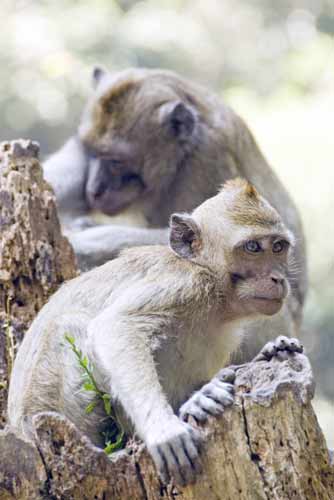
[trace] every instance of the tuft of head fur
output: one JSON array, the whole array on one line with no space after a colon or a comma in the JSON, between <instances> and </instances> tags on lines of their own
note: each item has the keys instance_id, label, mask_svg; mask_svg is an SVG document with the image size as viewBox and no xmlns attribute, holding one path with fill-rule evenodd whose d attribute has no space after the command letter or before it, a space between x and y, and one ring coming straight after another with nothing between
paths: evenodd
<instances>
[{"instance_id":1,"label":"tuft of head fur","mask_svg":"<svg viewBox=\"0 0 334 500\"><path fill-rule=\"evenodd\" d=\"M221 192L228 200L225 207L226 212L234 223L238 225L252 226L271 227L281 222L281 218L275 209L260 195L256 189L248 180L238 177L228 181L222 187Z\"/></svg>"},{"instance_id":2,"label":"tuft of head fur","mask_svg":"<svg viewBox=\"0 0 334 500\"><path fill-rule=\"evenodd\" d=\"M236 192L236 191L240 191L240 193L250 197L251 198L256 198L260 197L255 187L246 179L239 177L235 177L237 178L230 179L225 182L221 187L221 191L225 190L230 190Z\"/></svg>"},{"instance_id":3,"label":"tuft of head fur","mask_svg":"<svg viewBox=\"0 0 334 500\"><path fill-rule=\"evenodd\" d=\"M283 222L277 211L272 207L266 199L261 196L254 186L245 179L238 177L225 182L217 195L206 201L194 211L194 215L207 214L212 218L213 214L217 218L227 218L234 224L238 226L249 226L272 227Z\"/></svg>"},{"instance_id":4,"label":"tuft of head fur","mask_svg":"<svg viewBox=\"0 0 334 500\"><path fill-rule=\"evenodd\" d=\"M138 83L134 80L124 80L117 83L106 90L99 98L96 102L92 110L93 126L90 131L85 137L86 141L98 141L99 137L104 134L109 130L122 126L123 109L126 101L132 101L132 97L138 88Z\"/></svg>"}]
</instances>

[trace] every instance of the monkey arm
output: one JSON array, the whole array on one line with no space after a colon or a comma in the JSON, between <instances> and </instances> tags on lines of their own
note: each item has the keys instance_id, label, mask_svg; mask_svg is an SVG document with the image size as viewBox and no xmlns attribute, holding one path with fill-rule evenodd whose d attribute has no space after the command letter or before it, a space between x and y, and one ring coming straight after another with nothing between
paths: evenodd
<instances>
[{"instance_id":1,"label":"monkey arm","mask_svg":"<svg viewBox=\"0 0 334 500\"><path fill-rule=\"evenodd\" d=\"M108 385L107 390L121 402L127 414L136 425L136 429L141 438L146 439L149 427L160 421L169 420L173 415L173 411L164 394L159 381L150 345L156 331L161 331L168 325L168 319L162 315L154 314L150 317L145 315L141 312L136 313L134 304L142 301L143 297L135 297L129 305L130 298L126 292L117 300L117 304L102 311L88 326L88 352L94 364ZM136 290L132 287L131 294Z\"/></svg>"},{"instance_id":2,"label":"monkey arm","mask_svg":"<svg viewBox=\"0 0 334 500\"><path fill-rule=\"evenodd\" d=\"M127 292L117 300L117 304L104 310L88 325L88 353L112 395L119 400L128 416L132 421L139 436L144 440L162 478L167 482L172 476L179 485L193 481L200 466L198 460L198 449L201 439L200 432L178 418L173 412L160 383L152 352L152 346L159 341L159 335L165 335L170 324L169 314L156 312L154 306L160 300L155 297L149 302L155 290L147 286L144 290L134 286L131 290L131 298ZM151 311L145 314L144 309Z\"/></svg>"},{"instance_id":3,"label":"monkey arm","mask_svg":"<svg viewBox=\"0 0 334 500\"><path fill-rule=\"evenodd\" d=\"M107 261L116 257L122 249L130 247L147 245L164 244L168 244L168 229L137 228L124 226L108 225L104 225L86 229L78 232L67 232L67 235L75 251L80 269L86 270L105 263Z\"/></svg>"},{"instance_id":4,"label":"monkey arm","mask_svg":"<svg viewBox=\"0 0 334 500\"><path fill-rule=\"evenodd\" d=\"M52 187L55 193L58 207L61 211L65 212L73 213L73 216L85 211L87 207L85 196L85 186L87 175L87 170L88 166L85 154L80 141L75 137L71 137L61 148L61 149L52 155L44 162L43 166L44 176L46 180Z\"/></svg>"}]
</instances>

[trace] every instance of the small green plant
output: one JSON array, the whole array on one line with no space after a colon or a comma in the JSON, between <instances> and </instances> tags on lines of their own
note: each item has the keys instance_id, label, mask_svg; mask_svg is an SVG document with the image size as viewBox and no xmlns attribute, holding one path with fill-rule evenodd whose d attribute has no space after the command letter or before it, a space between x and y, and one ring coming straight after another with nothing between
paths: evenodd
<instances>
[{"instance_id":1,"label":"small green plant","mask_svg":"<svg viewBox=\"0 0 334 500\"><path fill-rule=\"evenodd\" d=\"M92 372L92 367L86 355L83 355L82 351L78 349L75 343L75 339L69 335L65 335L65 340L67 341L76 357L83 373L83 390L94 393L95 395L94 399L86 406L85 410L86 414L90 414L95 408L99 402L103 403L104 410L106 414L106 430L102 433L105 444L104 450L108 455L124 447L125 439L125 434L120 424L117 419L111 403L111 395L103 392L98 387Z\"/></svg>"}]
</instances>

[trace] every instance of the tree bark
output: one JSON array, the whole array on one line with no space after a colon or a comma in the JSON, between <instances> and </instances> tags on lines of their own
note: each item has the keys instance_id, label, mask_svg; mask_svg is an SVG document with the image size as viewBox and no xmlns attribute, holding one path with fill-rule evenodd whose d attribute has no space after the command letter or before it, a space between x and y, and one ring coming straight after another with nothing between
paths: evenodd
<instances>
[{"instance_id":1,"label":"tree bark","mask_svg":"<svg viewBox=\"0 0 334 500\"><path fill-rule=\"evenodd\" d=\"M235 403L218 419L211 419L202 429L205 436L205 446L202 454L203 470L195 484L182 488L161 483L145 447L134 440L122 451L109 458L102 450L97 448L66 418L55 413L40 413L34 417L31 439L17 435L8 425L0 434L0 500L56 499L69 500L100 499L109 500L170 500L179 497L185 500L285 500L334 500L334 472L324 438L311 405L314 383L308 359L303 354L281 356L272 360L250 363L237 370ZM30 141L17 141L0 145L0 242L1 246L0 263L0 364L2 380L2 399L6 399L7 382L17 346L25 330L48 297L60 283L76 274L74 255L68 242L61 234L53 195L43 179L37 157L39 148Z\"/></svg>"},{"instance_id":2,"label":"tree bark","mask_svg":"<svg viewBox=\"0 0 334 500\"><path fill-rule=\"evenodd\" d=\"M41 413L34 417L35 438L33 442L24 441L8 429L0 433L0 499L27 500L33 498L88 500L94 499L117 500L152 500L181 498L185 500L254 500L258 499L269 500L332 500L334 496L334 469L330 462L328 450L311 405L313 390L313 380L308 358L303 355L297 354L266 362L250 363L238 370L236 381L236 393L235 404L218 419L211 419L203 428L206 443L202 455L203 471L195 483L184 488L177 488L170 484L166 486L161 484L151 459L142 444L134 441L123 451L115 454L111 460L102 450L95 447L65 418L55 413Z\"/></svg>"},{"instance_id":3,"label":"tree bark","mask_svg":"<svg viewBox=\"0 0 334 500\"><path fill-rule=\"evenodd\" d=\"M73 250L66 238L61 233L53 192L43 178L42 169L38 160L39 145L31 141L18 140L0 143L0 426L4 425L8 384L10 373L17 349L25 331L48 298L64 280L74 277L77 271Z\"/></svg>"}]
</instances>

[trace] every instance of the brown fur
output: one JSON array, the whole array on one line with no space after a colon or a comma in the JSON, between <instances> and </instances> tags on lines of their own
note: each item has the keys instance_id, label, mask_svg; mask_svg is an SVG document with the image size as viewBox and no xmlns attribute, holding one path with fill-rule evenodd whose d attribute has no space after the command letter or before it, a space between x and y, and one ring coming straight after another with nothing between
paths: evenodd
<instances>
[{"instance_id":1,"label":"brown fur","mask_svg":"<svg viewBox=\"0 0 334 500\"><path fill-rule=\"evenodd\" d=\"M101 434L106 423L102 402L89 414L84 409L96 398L93 392L80 390L84 379L76 358L64 339L65 334L73 337L77 347L89 358L99 390L111 395L123 427L129 433L136 432L144 441L161 474L167 480L172 476L179 485L194 480L197 470L199 430L192 427L177 416L179 410L191 415L220 415L233 401L232 388L218 373L241 343L243 324L257 318L272 317L284 307L289 288L286 277L288 268L289 233L278 216L281 237L287 244L279 255L273 251L277 228L244 228L234 223L225 206L249 202L248 186L238 180L195 209L192 214L175 214L171 216L170 247L157 245L126 250L117 258L66 283L42 309L26 334L15 361L9 393L9 424L23 433L29 433L32 417L39 411L56 410L68 418L97 445L101 445ZM260 220L274 209L259 196L255 200L252 193L251 198ZM250 255L244 247L244 238L251 240L256 238L262 249L258 255Z\"/></svg>"},{"instance_id":2,"label":"brown fur","mask_svg":"<svg viewBox=\"0 0 334 500\"><path fill-rule=\"evenodd\" d=\"M93 113L94 118L93 133L87 135L85 139L88 142L93 141L97 141L99 137L107 132L111 132L117 130L117 127L121 127L124 119L124 101L129 102L137 87L137 83L133 81L125 81L118 84L118 86L114 87L104 94L98 103L94 106Z\"/></svg>"},{"instance_id":3,"label":"brown fur","mask_svg":"<svg viewBox=\"0 0 334 500\"><path fill-rule=\"evenodd\" d=\"M238 225L245 226L272 227L280 221L278 213L270 207L261 199L259 194L255 187L246 180L239 178L227 181L223 189L233 191L237 190L238 196L233 199L233 204L227 205L226 210L228 210L233 221Z\"/></svg>"},{"instance_id":4,"label":"brown fur","mask_svg":"<svg viewBox=\"0 0 334 500\"><path fill-rule=\"evenodd\" d=\"M145 220L145 229L114 226L111 217L110 224L70 234L70 238L82 267L86 269L116 256L123 247L145 244L165 243L167 239L167 226L171 213L189 211L217 193L222 183L238 176L247 179L253 186L246 185L244 194L249 199L246 205L235 203L233 209L234 222L241 226L267 229L275 223L277 215L271 212L266 218L258 217L252 203L258 195L264 195L281 216L298 241L292 253L295 268L289 276L292 292L289 302L289 311L277 327L284 333L299 329L307 284L305 247L300 218L293 201L263 156L248 128L241 118L213 94L172 72L160 70L130 69L114 75L103 72L82 116L75 148L80 151L79 161L70 153L67 162L66 175L62 176L64 156L60 153L50 161L60 174L51 174L60 206L75 206L74 186L79 199L77 205L85 205L84 213L89 219L91 211L100 211L111 216L120 215L132 210ZM249 336L271 335L274 323L271 319L268 325L254 328L260 333ZM181 106L181 112L173 119L173 110ZM72 170L76 174L73 184L68 179ZM112 161L120 157L120 165L113 166ZM82 162L82 150L87 154L86 163ZM122 183L122 171L130 181ZM110 158L110 168L105 168L106 159ZM98 158L91 158L89 151L95 152ZM96 186L103 186L98 195Z\"/></svg>"}]
</instances>

